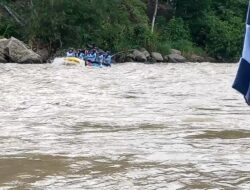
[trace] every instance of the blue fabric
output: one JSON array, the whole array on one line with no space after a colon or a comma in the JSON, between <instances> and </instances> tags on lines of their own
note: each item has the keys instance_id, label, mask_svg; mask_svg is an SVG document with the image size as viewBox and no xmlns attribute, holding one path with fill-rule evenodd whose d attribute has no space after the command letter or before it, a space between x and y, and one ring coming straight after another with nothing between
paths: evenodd
<instances>
[{"instance_id":1,"label":"blue fabric","mask_svg":"<svg viewBox=\"0 0 250 190\"><path fill-rule=\"evenodd\" d=\"M97 54L96 56L96 53L91 54L87 55L87 60L91 62L95 62Z\"/></svg>"},{"instance_id":2,"label":"blue fabric","mask_svg":"<svg viewBox=\"0 0 250 190\"><path fill-rule=\"evenodd\" d=\"M85 56L85 54L81 52L79 55L79 58L83 60Z\"/></svg>"},{"instance_id":3,"label":"blue fabric","mask_svg":"<svg viewBox=\"0 0 250 190\"><path fill-rule=\"evenodd\" d=\"M250 7L249 5L248 9L246 25L246 30L244 44L242 53L242 57L239 64L239 68L237 73L235 81L234 80L233 88L240 92L244 97L248 105L250 105Z\"/></svg>"},{"instance_id":4,"label":"blue fabric","mask_svg":"<svg viewBox=\"0 0 250 190\"><path fill-rule=\"evenodd\" d=\"M66 57L75 57L75 53L73 52L67 52Z\"/></svg>"},{"instance_id":5,"label":"blue fabric","mask_svg":"<svg viewBox=\"0 0 250 190\"><path fill-rule=\"evenodd\" d=\"M240 62L239 68L237 73L236 78L233 85L233 88L240 92L245 98L246 102L250 105L250 63L249 63L244 59L242 58Z\"/></svg>"},{"instance_id":6,"label":"blue fabric","mask_svg":"<svg viewBox=\"0 0 250 190\"><path fill-rule=\"evenodd\" d=\"M247 24L250 25L250 6L248 7L247 20Z\"/></svg>"},{"instance_id":7,"label":"blue fabric","mask_svg":"<svg viewBox=\"0 0 250 190\"><path fill-rule=\"evenodd\" d=\"M104 60L104 56L102 55L100 55L96 58L98 58L97 61L101 64L102 64Z\"/></svg>"},{"instance_id":8,"label":"blue fabric","mask_svg":"<svg viewBox=\"0 0 250 190\"><path fill-rule=\"evenodd\" d=\"M112 56L108 55L109 56L106 56L104 60L104 64L112 65L111 64L112 60Z\"/></svg>"}]
</instances>

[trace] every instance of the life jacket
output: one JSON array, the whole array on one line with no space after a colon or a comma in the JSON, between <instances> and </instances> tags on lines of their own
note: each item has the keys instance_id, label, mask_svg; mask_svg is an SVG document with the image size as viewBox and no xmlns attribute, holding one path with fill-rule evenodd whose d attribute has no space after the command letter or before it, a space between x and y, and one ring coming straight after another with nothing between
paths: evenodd
<instances>
[{"instance_id":1,"label":"life jacket","mask_svg":"<svg viewBox=\"0 0 250 190\"><path fill-rule=\"evenodd\" d=\"M85 58L85 54L82 52L80 52L78 56L80 59L84 59Z\"/></svg>"},{"instance_id":2,"label":"life jacket","mask_svg":"<svg viewBox=\"0 0 250 190\"><path fill-rule=\"evenodd\" d=\"M112 56L111 55L107 55L106 57L105 55L104 63L107 64L111 65L112 60Z\"/></svg>"},{"instance_id":3,"label":"life jacket","mask_svg":"<svg viewBox=\"0 0 250 190\"><path fill-rule=\"evenodd\" d=\"M98 61L101 65L104 61L104 56L103 55L99 55L98 57Z\"/></svg>"},{"instance_id":4,"label":"life jacket","mask_svg":"<svg viewBox=\"0 0 250 190\"><path fill-rule=\"evenodd\" d=\"M89 54L87 57L87 60L93 62L97 61L96 60L96 53L91 53L93 54Z\"/></svg>"}]
</instances>

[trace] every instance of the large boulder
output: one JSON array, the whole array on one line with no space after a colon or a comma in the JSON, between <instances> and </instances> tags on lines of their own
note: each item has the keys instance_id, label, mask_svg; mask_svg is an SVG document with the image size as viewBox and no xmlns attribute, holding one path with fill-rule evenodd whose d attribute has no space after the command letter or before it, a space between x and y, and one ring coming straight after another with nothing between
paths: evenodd
<instances>
[{"instance_id":1,"label":"large boulder","mask_svg":"<svg viewBox=\"0 0 250 190\"><path fill-rule=\"evenodd\" d=\"M186 58L181 55L177 54L171 54L169 55L168 56L169 62L176 63L182 63L186 62Z\"/></svg>"},{"instance_id":2,"label":"large boulder","mask_svg":"<svg viewBox=\"0 0 250 190\"><path fill-rule=\"evenodd\" d=\"M0 51L3 50L5 50L7 43L8 45L9 40L5 38L1 39L0 40Z\"/></svg>"},{"instance_id":3,"label":"large boulder","mask_svg":"<svg viewBox=\"0 0 250 190\"><path fill-rule=\"evenodd\" d=\"M136 59L135 58L134 54L130 53L126 55L125 61L128 62L132 62Z\"/></svg>"},{"instance_id":4,"label":"large boulder","mask_svg":"<svg viewBox=\"0 0 250 190\"><path fill-rule=\"evenodd\" d=\"M7 63L6 56L0 52L0 63Z\"/></svg>"},{"instance_id":5,"label":"large boulder","mask_svg":"<svg viewBox=\"0 0 250 190\"><path fill-rule=\"evenodd\" d=\"M150 54L145 48L141 48L140 51L145 55L147 59L150 58Z\"/></svg>"},{"instance_id":6,"label":"large boulder","mask_svg":"<svg viewBox=\"0 0 250 190\"><path fill-rule=\"evenodd\" d=\"M17 63L42 63L42 61L41 56L37 54L27 47L24 43L13 37L11 37L6 47L7 49L8 55L11 61Z\"/></svg>"},{"instance_id":7,"label":"large boulder","mask_svg":"<svg viewBox=\"0 0 250 190\"><path fill-rule=\"evenodd\" d=\"M175 54L182 55L181 51L174 49L170 49L170 54Z\"/></svg>"},{"instance_id":8,"label":"large boulder","mask_svg":"<svg viewBox=\"0 0 250 190\"><path fill-rule=\"evenodd\" d=\"M161 54L157 52L152 52L151 54L152 58L156 60L158 62L163 62L164 60Z\"/></svg>"},{"instance_id":9,"label":"large boulder","mask_svg":"<svg viewBox=\"0 0 250 190\"><path fill-rule=\"evenodd\" d=\"M7 39L3 38L5 39L0 39L0 63L6 63L7 61L7 55L6 46L8 42L8 39Z\"/></svg>"},{"instance_id":10,"label":"large boulder","mask_svg":"<svg viewBox=\"0 0 250 190\"><path fill-rule=\"evenodd\" d=\"M138 50L134 50L133 53L134 56L136 61L141 62L146 62L147 61L147 57L143 54L145 53L142 53L142 52Z\"/></svg>"},{"instance_id":11,"label":"large boulder","mask_svg":"<svg viewBox=\"0 0 250 190\"><path fill-rule=\"evenodd\" d=\"M7 63L7 61L4 55L0 53L0 63Z\"/></svg>"}]
</instances>

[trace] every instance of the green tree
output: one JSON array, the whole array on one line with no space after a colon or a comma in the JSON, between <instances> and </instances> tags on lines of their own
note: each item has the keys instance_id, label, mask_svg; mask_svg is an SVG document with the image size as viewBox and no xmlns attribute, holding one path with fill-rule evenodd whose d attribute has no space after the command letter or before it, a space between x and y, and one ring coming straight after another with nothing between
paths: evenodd
<instances>
[{"instance_id":1,"label":"green tree","mask_svg":"<svg viewBox=\"0 0 250 190\"><path fill-rule=\"evenodd\" d=\"M241 53L244 31L244 26L248 2L248 0L159 0L158 13L155 18L157 23L154 27L154 33L151 33L152 19L155 8L154 4L155 0L41 0L2 0L1 3L8 6L24 22L25 26L19 25L14 18L2 13L0 8L0 35L7 37L14 36L31 43L35 43L40 42L48 45L51 49L73 47L82 47L90 43L95 43L97 46L115 51L120 51L132 48L145 47L151 50L157 50L163 52L167 52L171 48L178 48L186 52L193 52L197 46L210 55L216 57L221 57L226 60L230 60L237 59Z\"/></svg>"}]
</instances>

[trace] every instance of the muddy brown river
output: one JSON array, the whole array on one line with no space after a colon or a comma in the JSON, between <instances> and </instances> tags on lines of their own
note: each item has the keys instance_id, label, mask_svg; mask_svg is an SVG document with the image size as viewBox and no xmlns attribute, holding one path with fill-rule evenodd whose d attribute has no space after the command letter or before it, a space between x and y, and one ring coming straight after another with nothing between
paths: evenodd
<instances>
[{"instance_id":1,"label":"muddy brown river","mask_svg":"<svg viewBox=\"0 0 250 190\"><path fill-rule=\"evenodd\" d=\"M244 102L243 98L235 91L231 87L237 68L237 64L216 64L206 63L198 64L194 63L186 64L160 64L148 65L136 63L125 63L102 69L62 65L58 62L54 64L34 65L0 64L0 189L87 189L110 190L162 190L207 189L250 190L250 109Z\"/></svg>"}]
</instances>

